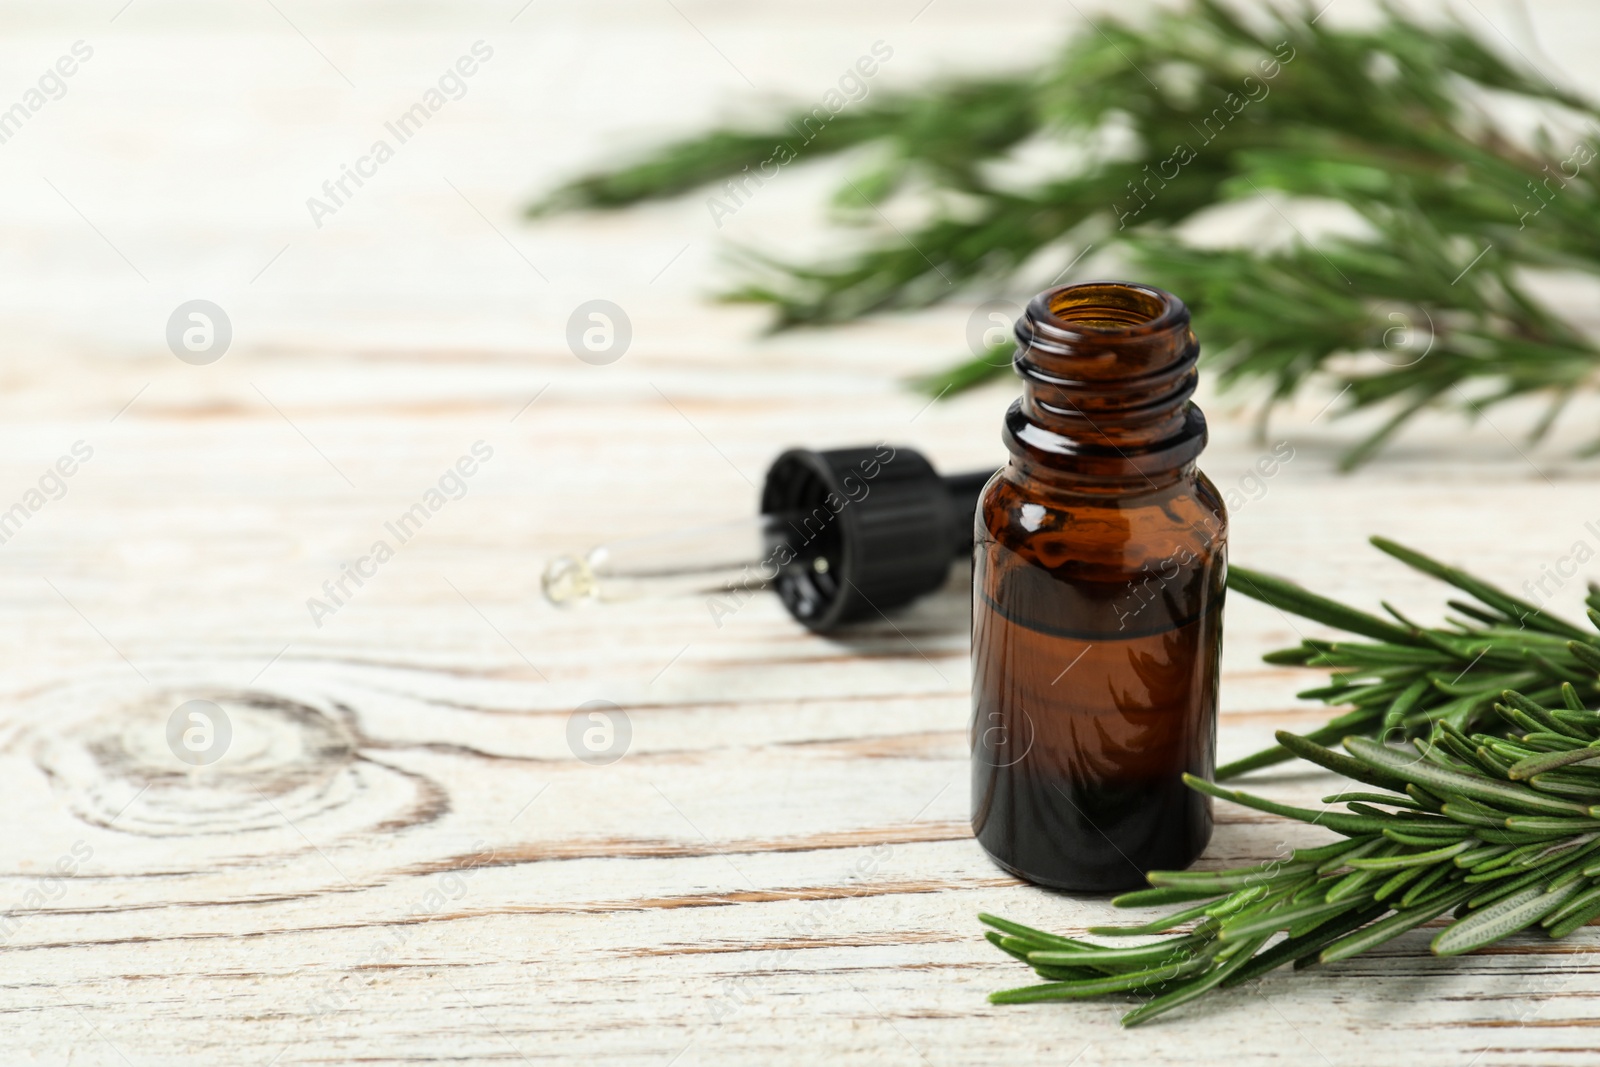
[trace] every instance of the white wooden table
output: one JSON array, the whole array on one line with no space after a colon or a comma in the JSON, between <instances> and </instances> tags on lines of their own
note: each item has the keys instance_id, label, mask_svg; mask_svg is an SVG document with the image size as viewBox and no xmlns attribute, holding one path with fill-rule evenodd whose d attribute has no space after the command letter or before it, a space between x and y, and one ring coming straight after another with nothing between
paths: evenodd
<instances>
[{"instance_id":1,"label":"white wooden table","mask_svg":"<svg viewBox=\"0 0 1600 1067\"><path fill-rule=\"evenodd\" d=\"M879 85L1042 55L1079 16L1013 1L775 5L478 2L428 7L99 0L0 6L0 106L8 106L81 39L94 53L0 150L0 513L22 501L27 519L0 547L0 792L7 818L0 879L0 1062L54 1064L534 1063L1597 1063L1600 935L1520 940L1468 959L1431 959L1422 932L1343 966L1273 976L1140 1031L1120 1032L1116 1002L993 1009L983 996L1027 977L980 939L980 909L1068 931L1110 918L1105 901L1056 896L1015 882L987 863L968 831L965 577L908 612L833 641L808 635L763 596L717 626L695 596L562 613L539 600L542 561L599 539L749 512L764 464L785 445L904 441L951 470L998 464L1006 384L927 408L899 380L961 350L968 305L833 332L759 340L760 314L708 304L723 239L817 248L812 211L828 175L793 169L718 231L697 197L619 215L522 224L517 208L557 176L668 134L819 94L878 39L896 49ZM1428 616L1440 594L1362 543L1381 531L1518 588L1600 523L1600 465L1567 461L1595 406L1537 452L1508 444L1530 412L1496 412L1493 425L1430 421L1357 478L1332 474L1332 457L1358 433L1310 399L1273 428L1296 455L1234 518L1233 558L1372 605L1382 595ZM1291 695L1315 676L1261 666L1260 653L1296 640L1295 623L1238 599L1229 606L1220 750L1229 759L1322 714ZM318 228L305 207L480 39L494 51L453 99ZM319 626L307 607L478 443L493 455ZM564 341L571 310L598 297L626 308L634 341L616 364L580 363ZM1248 861L1318 833L1223 806L1207 865ZM168 719L189 699L222 705L233 737L219 762L186 770L168 748ZM175 360L163 332L175 307L213 300L233 323L232 347L210 366ZM588 700L615 702L632 728L625 755L605 767L574 759L568 720ZM1231 401L1208 400L1215 440L1204 465L1223 488L1238 486L1261 450ZM1595 19L1572 2L1535 13L1544 40L1571 68L1596 43ZM1255 783L1283 797L1320 797L1330 779L1292 768ZM28 492L78 441L93 454L28 510Z\"/></svg>"}]
</instances>

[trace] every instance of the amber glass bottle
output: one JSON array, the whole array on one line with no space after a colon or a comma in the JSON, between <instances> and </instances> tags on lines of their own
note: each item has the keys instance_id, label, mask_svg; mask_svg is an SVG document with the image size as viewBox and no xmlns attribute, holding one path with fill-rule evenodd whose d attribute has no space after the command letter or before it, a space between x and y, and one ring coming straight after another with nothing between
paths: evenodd
<instances>
[{"instance_id":1,"label":"amber glass bottle","mask_svg":"<svg viewBox=\"0 0 1600 1067\"><path fill-rule=\"evenodd\" d=\"M1208 437L1203 414L1192 402L1199 350L1184 303L1164 291L1127 283L1088 283L1051 289L1032 300L1017 327L1016 369L1024 381L1023 397L1008 410L1003 435L1012 459L988 482L976 518L973 617L973 828L984 849L1005 870L1040 885L1079 891L1112 891L1140 885L1147 870L1185 868L1206 847L1211 831L1210 801L1182 784L1182 774L1212 775L1227 516L1219 493L1194 464Z\"/></svg>"}]
</instances>

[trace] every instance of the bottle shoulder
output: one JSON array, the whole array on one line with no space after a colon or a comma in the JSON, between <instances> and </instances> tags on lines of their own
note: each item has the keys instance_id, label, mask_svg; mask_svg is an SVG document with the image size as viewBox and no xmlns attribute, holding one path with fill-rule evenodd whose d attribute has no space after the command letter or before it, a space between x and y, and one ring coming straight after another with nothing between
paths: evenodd
<instances>
[{"instance_id":1,"label":"bottle shoulder","mask_svg":"<svg viewBox=\"0 0 1600 1067\"><path fill-rule=\"evenodd\" d=\"M1127 493L1081 493L1028 477L1010 466L998 472L985 488L977 509L975 536L979 542L998 544L1050 567L1067 558L1125 568L1182 555L1202 559L1222 556L1226 542L1228 519L1223 496L1203 472L1191 467L1168 485Z\"/></svg>"}]
</instances>

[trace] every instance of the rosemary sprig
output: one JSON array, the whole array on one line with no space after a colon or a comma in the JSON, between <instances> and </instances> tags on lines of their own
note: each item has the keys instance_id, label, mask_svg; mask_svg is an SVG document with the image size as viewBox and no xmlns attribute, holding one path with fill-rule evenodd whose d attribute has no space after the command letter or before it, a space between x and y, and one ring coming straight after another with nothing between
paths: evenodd
<instances>
[{"instance_id":1,"label":"rosemary sprig","mask_svg":"<svg viewBox=\"0 0 1600 1067\"><path fill-rule=\"evenodd\" d=\"M1215 0L1192 0L1143 18L1097 17L1045 66L1024 73L944 81L912 93L877 92L818 123L814 111L798 110L761 129L716 132L667 146L635 163L581 177L551 193L529 213L619 206L735 179L747 194L774 152L802 163L848 151L851 169L832 206L850 235L841 255L808 264L741 249L744 279L728 297L770 305L778 328L826 324L1013 287L1033 291L1093 247L1076 271L1129 273L1183 295L1195 312L1195 330L1225 382L1261 382L1274 405L1325 372L1343 391L1345 410L1383 405L1393 418L1346 456L1347 465L1363 461L1417 411L1440 402L1466 412L1521 394L1541 393L1552 400L1541 434L1573 392L1596 386L1600 349L1571 324L1531 297L1523 280L1530 267L1600 274L1600 109L1455 23L1425 26L1391 6L1368 28L1338 28L1307 5L1238 15ZM1259 239L1240 249L1202 248L1185 239L1184 223L1220 204L1275 195L1343 203L1366 221L1361 234L1281 247ZM955 392L1007 370L1010 343L922 379L929 393ZM1019 154L1043 147L1076 162L1018 179ZM1536 131L1523 137L1496 120L1489 101L1514 99ZM921 221L889 224L897 205ZM1352 370L1334 357L1372 353Z\"/></svg>"},{"instance_id":2,"label":"rosemary sprig","mask_svg":"<svg viewBox=\"0 0 1600 1067\"><path fill-rule=\"evenodd\" d=\"M1298 968L1350 958L1449 913L1451 917L1432 939L1432 952L1445 957L1472 951L1534 926L1559 939L1600 916L1600 711L1585 710L1574 685L1565 684L1554 707L1507 690L1493 704L1509 732L1458 734L1441 719L1430 738L1395 747L1361 735L1343 739L1344 755L1283 731L1277 736L1287 751L1388 792L1329 796L1324 803L1344 803L1347 813L1294 808L1188 776L1188 785L1211 796L1327 828L1345 839L1251 867L1220 871L1151 872L1152 887L1115 898L1119 907L1182 902L1183 910L1144 924L1092 928L1090 934L1117 937L1190 929L1130 947L1064 938L986 914L990 943L1033 968L1043 983L993 993L993 1003L1025 1003L1131 993L1151 998L1122 1017L1123 1025L1137 1025L1222 987L1233 986L1291 962ZM1509 768L1494 752L1527 753ZM1556 752L1572 757L1558 764L1546 758Z\"/></svg>"},{"instance_id":3,"label":"rosemary sprig","mask_svg":"<svg viewBox=\"0 0 1600 1067\"><path fill-rule=\"evenodd\" d=\"M1579 627L1469 574L1386 539L1373 536L1371 544L1402 562L1463 592L1468 598L1447 601L1455 613L1443 627L1423 627L1384 602L1387 619L1343 605L1288 581L1238 566L1230 567L1228 588L1286 611L1368 640L1303 640L1300 645L1267 654L1266 662L1332 669L1330 683L1297 695L1348 709L1306 738L1323 745L1351 735L1400 739L1434 736L1450 751L1458 751L1471 730L1533 730L1537 749L1546 733L1561 733L1562 727L1521 709L1509 724L1491 713L1504 690L1517 690L1539 705L1559 701L1567 687L1584 703L1600 699L1600 587L1589 585L1588 617L1595 629ZM1292 758L1296 753L1281 743L1217 769L1218 781ZM1560 766L1561 754L1550 754L1551 767Z\"/></svg>"}]
</instances>

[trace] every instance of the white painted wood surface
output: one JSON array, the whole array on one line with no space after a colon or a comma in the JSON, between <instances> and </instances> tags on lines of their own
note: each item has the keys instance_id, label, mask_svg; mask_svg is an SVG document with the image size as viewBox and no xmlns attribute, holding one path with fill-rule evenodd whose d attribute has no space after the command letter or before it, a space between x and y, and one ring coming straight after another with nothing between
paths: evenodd
<instances>
[{"instance_id":1,"label":"white painted wood surface","mask_svg":"<svg viewBox=\"0 0 1600 1067\"><path fill-rule=\"evenodd\" d=\"M522 224L517 207L561 173L720 117L756 114L772 96L817 97L877 39L895 47L881 85L1040 55L1078 22L1071 5L886 2L808 5L686 3L261 4L96 1L0 5L0 105L8 106L80 39L94 54L0 151L0 512L81 440L94 454L0 549L0 792L7 818L0 864L0 1058L5 1064L612 1063L1600 1063L1600 933L1517 941L1468 959L1431 959L1422 933L1339 967L1271 977L1142 1031L1120 1032L1115 1002L995 1009L983 997L1026 976L982 942L974 913L989 909L1067 932L1111 917L1104 901L1056 896L1015 883L986 862L966 828L966 618L962 585L845 639L809 637L763 597L717 626L696 597L561 613L538 599L541 562L592 540L747 512L764 464L785 445L890 440L920 446L948 470L997 464L1005 385L928 408L899 379L959 351L968 305L829 333L759 340L759 314L708 304L723 239L817 248L812 208L826 176L795 168L717 231L696 198L619 215ZM1600 525L1599 465L1570 462L1562 450L1594 427L1592 404L1536 452L1510 443L1529 413L1509 410L1475 427L1435 419L1355 479L1332 474L1331 458L1358 433L1310 400L1275 426L1296 454L1234 518L1233 558L1369 604L1383 596L1428 615L1439 593L1363 544L1382 531L1518 588ZM1229 607L1220 750L1227 759L1320 715L1291 695L1313 677L1260 665L1259 654L1296 638L1295 623L1238 600ZM480 39L495 50L467 87L319 229L304 204ZM315 627L305 606L478 440L494 455L335 615ZM188 699L218 700L234 725L229 753L210 768L182 770L164 740L169 715ZM162 334L172 309L195 297L220 303L235 327L231 350L210 367L174 360ZM563 337L573 307L600 296L626 308L635 338L623 359L603 368L575 360ZM626 756L604 768L578 762L566 742L570 716L591 699L619 704L633 730ZM1225 807L1207 865L1249 860L1317 833ZM1260 451L1232 401L1209 400L1216 438L1204 465L1224 489L1240 485ZM1534 11L1545 47L1589 79L1596 18L1575 1ZM1319 797L1329 779L1292 769L1255 783L1283 797Z\"/></svg>"}]
</instances>

